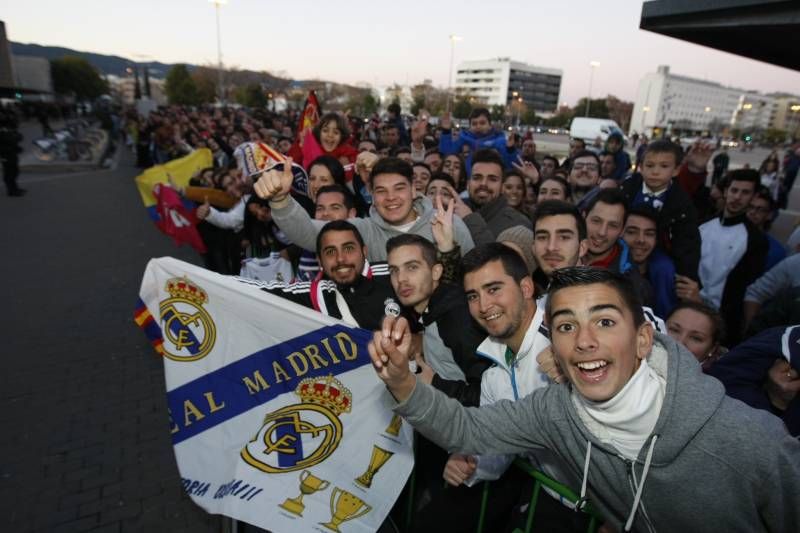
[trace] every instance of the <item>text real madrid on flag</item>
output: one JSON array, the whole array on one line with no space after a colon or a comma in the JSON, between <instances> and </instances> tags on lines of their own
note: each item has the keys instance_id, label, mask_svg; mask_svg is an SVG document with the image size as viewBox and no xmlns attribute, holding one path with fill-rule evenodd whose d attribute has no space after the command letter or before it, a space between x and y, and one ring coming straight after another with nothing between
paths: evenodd
<instances>
[{"instance_id":1,"label":"text real madrid on flag","mask_svg":"<svg viewBox=\"0 0 800 533\"><path fill-rule=\"evenodd\" d=\"M390 412L391 398L372 370L366 345L372 333L342 324L336 320L261 291L255 283L219 275L169 257L150 261L145 273L135 317L157 351L164 356L169 425L177 461L186 492L207 512L224 514L276 532L306 530L355 532L376 530L385 519L413 466L411 428Z\"/></svg>"}]
</instances>

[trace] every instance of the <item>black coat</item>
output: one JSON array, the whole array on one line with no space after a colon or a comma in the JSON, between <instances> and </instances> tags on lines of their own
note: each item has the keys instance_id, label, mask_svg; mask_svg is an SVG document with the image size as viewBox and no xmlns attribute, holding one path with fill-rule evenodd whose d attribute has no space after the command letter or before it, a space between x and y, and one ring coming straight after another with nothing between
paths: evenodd
<instances>
[{"instance_id":1,"label":"black coat","mask_svg":"<svg viewBox=\"0 0 800 533\"><path fill-rule=\"evenodd\" d=\"M463 289L459 286L442 282L432 294L427 310L421 317L422 324L426 327L435 322L442 342L452 351L453 359L465 374L467 381L446 380L435 374L432 385L436 388L467 406L478 406L480 401L481 381L482 374L492 364L487 360L477 356L477 348L486 337L486 333L471 317Z\"/></svg>"},{"instance_id":2,"label":"black coat","mask_svg":"<svg viewBox=\"0 0 800 533\"><path fill-rule=\"evenodd\" d=\"M701 252L701 245L698 216L692 200L680 186L673 182L666 194L658 216L658 241L661 246L671 257L675 265L677 273L699 282L698 272ZM621 189L629 209L637 195L642 190L643 182L642 174L636 173L621 184Z\"/></svg>"}]
</instances>

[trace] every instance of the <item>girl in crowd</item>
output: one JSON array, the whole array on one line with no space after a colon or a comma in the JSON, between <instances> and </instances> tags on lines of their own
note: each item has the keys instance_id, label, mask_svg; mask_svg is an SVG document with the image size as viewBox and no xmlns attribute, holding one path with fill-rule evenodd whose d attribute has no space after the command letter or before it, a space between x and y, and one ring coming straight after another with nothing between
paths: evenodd
<instances>
[{"instance_id":1,"label":"girl in crowd","mask_svg":"<svg viewBox=\"0 0 800 533\"><path fill-rule=\"evenodd\" d=\"M337 159L330 155L323 155L316 158L308 167L308 197L312 202L316 202L317 191L324 186L337 184L344 187L346 184L345 172L343 166Z\"/></svg>"},{"instance_id":2,"label":"girl in crowd","mask_svg":"<svg viewBox=\"0 0 800 533\"><path fill-rule=\"evenodd\" d=\"M347 121L343 116L337 113L326 113L312 130L312 134L322 150L324 155L332 156L344 166L354 164L359 151L349 143L350 132ZM304 156L302 144L304 140L298 138L290 149L289 154L294 162L307 168L308 161L304 161Z\"/></svg>"},{"instance_id":3,"label":"girl in crowd","mask_svg":"<svg viewBox=\"0 0 800 533\"><path fill-rule=\"evenodd\" d=\"M674 308L666 320L666 324L669 336L681 343L690 351L701 364L704 372L708 371L724 352L720 342L724 335L724 324L720 314L716 310L705 304L691 301L683 301Z\"/></svg>"},{"instance_id":4,"label":"girl in crowd","mask_svg":"<svg viewBox=\"0 0 800 533\"><path fill-rule=\"evenodd\" d=\"M450 176L455 184L454 188L460 192L465 190L467 177L466 173L466 169L461 156L456 154L450 154L443 159L442 172Z\"/></svg>"},{"instance_id":5,"label":"girl in crowd","mask_svg":"<svg viewBox=\"0 0 800 533\"><path fill-rule=\"evenodd\" d=\"M502 183L502 193L505 197L508 205L520 211L524 211L524 202L526 194L526 187L524 178L516 170L508 170L504 175Z\"/></svg>"},{"instance_id":6,"label":"girl in crowd","mask_svg":"<svg viewBox=\"0 0 800 533\"><path fill-rule=\"evenodd\" d=\"M557 176L543 179L539 186L537 201L539 203L549 200L557 200L569 202L572 202L570 187L566 180Z\"/></svg>"}]
</instances>

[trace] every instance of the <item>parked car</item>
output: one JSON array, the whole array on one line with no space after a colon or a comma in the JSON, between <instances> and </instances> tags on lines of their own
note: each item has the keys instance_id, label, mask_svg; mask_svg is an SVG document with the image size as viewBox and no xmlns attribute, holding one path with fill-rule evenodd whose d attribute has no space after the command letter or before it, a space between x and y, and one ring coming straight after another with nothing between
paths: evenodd
<instances>
[{"instance_id":1,"label":"parked car","mask_svg":"<svg viewBox=\"0 0 800 533\"><path fill-rule=\"evenodd\" d=\"M615 131L623 132L614 120L608 119L577 117L572 120L570 127L569 134L571 138L582 139L588 143L593 143L598 136L605 142L610 134ZM623 133L623 139L627 140Z\"/></svg>"}]
</instances>

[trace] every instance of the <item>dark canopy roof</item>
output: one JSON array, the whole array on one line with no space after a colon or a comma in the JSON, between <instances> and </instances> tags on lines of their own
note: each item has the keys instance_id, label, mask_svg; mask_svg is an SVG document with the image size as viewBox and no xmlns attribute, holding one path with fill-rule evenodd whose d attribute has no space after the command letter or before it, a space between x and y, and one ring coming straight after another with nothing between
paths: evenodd
<instances>
[{"instance_id":1,"label":"dark canopy roof","mask_svg":"<svg viewBox=\"0 0 800 533\"><path fill-rule=\"evenodd\" d=\"M640 28L646 30L795 70L800 70L800 54L797 49L800 36L800 2L780 0L655 0L643 3Z\"/></svg>"}]
</instances>

